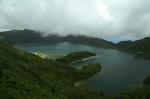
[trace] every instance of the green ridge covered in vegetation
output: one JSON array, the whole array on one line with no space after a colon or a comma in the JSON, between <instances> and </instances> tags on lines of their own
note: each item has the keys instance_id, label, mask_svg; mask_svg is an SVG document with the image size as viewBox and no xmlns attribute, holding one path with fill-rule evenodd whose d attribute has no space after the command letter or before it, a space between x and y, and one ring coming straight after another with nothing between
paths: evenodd
<instances>
[{"instance_id":1,"label":"green ridge covered in vegetation","mask_svg":"<svg viewBox=\"0 0 150 99\"><path fill-rule=\"evenodd\" d=\"M96 64L89 64L82 67L81 71L85 73L90 76L92 76L99 73L101 70L102 66L98 63Z\"/></svg>"},{"instance_id":2,"label":"green ridge covered in vegetation","mask_svg":"<svg viewBox=\"0 0 150 99\"><path fill-rule=\"evenodd\" d=\"M63 64L52 60L44 59L39 58L39 57L32 54L26 53L28 52L21 51L8 44L7 44L0 42L0 99L101 99L102 97L100 92L95 92L85 88L76 87L75 84L78 81L83 80L88 78L87 74L70 67L69 66L68 64L64 63Z\"/></svg>"},{"instance_id":3,"label":"green ridge covered in vegetation","mask_svg":"<svg viewBox=\"0 0 150 99\"><path fill-rule=\"evenodd\" d=\"M71 35L62 37L63 36L53 35L49 35L46 37L41 36L42 32L41 34L39 31L30 30L26 29L22 30L13 30L0 32L0 37L4 39L6 41L10 42L14 44L31 44L31 42L33 46L33 44L37 44L40 45L38 44L46 45L62 43L63 42L67 42L75 44L79 44L91 46L96 47L110 48L114 48L115 46L116 45L112 43L112 42L104 40L104 39L97 38L80 35L76 36Z\"/></svg>"},{"instance_id":4,"label":"green ridge covered in vegetation","mask_svg":"<svg viewBox=\"0 0 150 99\"><path fill-rule=\"evenodd\" d=\"M142 56L146 59L150 59L150 37L146 37L146 38L134 41L123 41L119 42L116 46L121 50L134 53L140 56Z\"/></svg>"},{"instance_id":5,"label":"green ridge covered in vegetation","mask_svg":"<svg viewBox=\"0 0 150 99\"><path fill-rule=\"evenodd\" d=\"M69 64L76 61L80 61L80 60L94 56L97 56L95 55L97 54L86 51L83 51L81 52L73 52L63 57L56 60L57 61L62 63L66 63Z\"/></svg>"}]
</instances>

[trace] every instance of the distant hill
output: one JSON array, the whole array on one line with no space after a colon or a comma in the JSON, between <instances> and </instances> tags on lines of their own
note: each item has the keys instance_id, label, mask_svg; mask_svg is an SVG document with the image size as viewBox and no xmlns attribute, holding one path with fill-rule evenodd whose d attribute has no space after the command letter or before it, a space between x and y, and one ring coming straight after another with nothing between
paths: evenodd
<instances>
[{"instance_id":1,"label":"distant hill","mask_svg":"<svg viewBox=\"0 0 150 99\"><path fill-rule=\"evenodd\" d=\"M117 46L118 48L125 51L134 52L134 53L143 55L144 57L150 59L150 37L146 37L146 38L134 41L123 41L118 43Z\"/></svg>"},{"instance_id":2,"label":"distant hill","mask_svg":"<svg viewBox=\"0 0 150 99\"><path fill-rule=\"evenodd\" d=\"M41 33L37 31L24 29L25 30L15 30L0 32L0 37L5 40L14 44L29 44L33 43L38 44L55 44L63 42L67 42L77 44L81 44L95 47L112 48L116 45L112 43L112 42L104 40L103 39L90 37L84 36L78 35L80 36L75 36L71 35L63 37L56 35L50 35L46 37L41 36Z\"/></svg>"},{"instance_id":3,"label":"distant hill","mask_svg":"<svg viewBox=\"0 0 150 99\"><path fill-rule=\"evenodd\" d=\"M131 40L127 41L120 41L120 42L116 44L118 48L125 48L133 43L133 41L129 41Z\"/></svg>"}]
</instances>

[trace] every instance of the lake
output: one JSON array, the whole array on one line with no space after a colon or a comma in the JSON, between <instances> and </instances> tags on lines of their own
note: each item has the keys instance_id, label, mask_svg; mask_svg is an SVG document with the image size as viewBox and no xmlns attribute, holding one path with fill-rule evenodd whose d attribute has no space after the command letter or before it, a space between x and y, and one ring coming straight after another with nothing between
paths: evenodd
<instances>
[{"instance_id":1,"label":"lake","mask_svg":"<svg viewBox=\"0 0 150 99\"><path fill-rule=\"evenodd\" d=\"M83 65L91 63L100 63L103 67L102 73L91 78L85 81L84 80L84 84L90 88L104 92L104 95L109 96L118 94L126 90L137 87L142 85L142 82L144 78L148 75L150 75L150 62L149 60L139 59L134 58L134 55L118 51L119 50L111 49L95 48L86 46L84 45L78 45L67 43L59 43L61 44L46 46L33 46L32 44L28 45L17 45L19 48L29 52L39 52L47 54L59 54L64 55L71 52L78 51L88 51L96 53L97 56L94 58L86 61L78 62L72 65L76 68L80 69Z\"/></svg>"}]
</instances>

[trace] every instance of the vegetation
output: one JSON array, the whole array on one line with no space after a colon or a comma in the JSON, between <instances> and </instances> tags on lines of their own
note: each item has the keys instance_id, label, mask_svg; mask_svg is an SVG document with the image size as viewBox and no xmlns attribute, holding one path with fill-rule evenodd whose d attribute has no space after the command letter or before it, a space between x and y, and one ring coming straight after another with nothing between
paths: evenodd
<instances>
[{"instance_id":1,"label":"vegetation","mask_svg":"<svg viewBox=\"0 0 150 99\"><path fill-rule=\"evenodd\" d=\"M149 53L150 47L150 37L147 37L143 39L134 41L122 41L117 44L113 44L112 42L104 40L99 38L95 38L84 36L74 36L70 35L65 37L63 37L56 35L50 35L46 37L41 36L40 34L41 33L37 31L24 29L25 30L15 30L0 32L0 39L2 39L9 42L13 44L43 44L41 45L50 44L55 44L63 42L67 42L77 44L81 44L95 47L112 48L117 48L123 51L131 52L134 53L139 54L143 56L147 59L150 59L150 51Z\"/></svg>"},{"instance_id":2,"label":"vegetation","mask_svg":"<svg viewBox=\"0 0 150 99\"><path fill-rule=\"evenodd\" d=\"M46 59L42 59L35 55L19 50L15 48L11 45L7 43L0 41L0 99L102 99L101 93L92 91L88 89L84 88L76 87L75 83L81 80L87 79L89 77L100 72L101 70L101 64L90 64L83 67L80 71L73 68L69 67L69 64L75 61L90 57L96 54L89 52L75 52L63 57L56 60L57 61ZM0 32L0 40L2 39L14 44L25 44L35 43L48 44L56 44L62 42L68 42L78 44L82 44L96 47L113 48L116 46L112 43L101 39L96 38L92 38L84 36L74 36L60 37L56 35L51 35L47 37L42 37L37 31L29 30L14 30L12 31ZM123 51L131 52L140 55L145 56L143 57L150 60L150 36L141 40L133 41L124 41L117 44L116 45L117 48ZM143 83L143 87L132 90L127 90L129 91L111 98L114 99L150 99L150 75L144 79Z\"/></svg>"},{"instance_id":3,"label":"vegetation","mask_svg":"<svg viewBox=\"0 0 150 99\"><path fill-rule=\"evenodd\" d=\"M146 37L146 38L140 40L134 41L126 41L118 43L117 46L119 49L125 51L137 54L137 55L142 56L146 59L150 59L150 37ZM113 98L116 99L150 99L150 76L149 76L145 78L143 82L144 84L144 86L140 88L134 90L130 90L130 92L123 93L120 95L116 97Z\"/></svg>"},{"instance_id":4,"label":"vegetation","mask_svg":"<svg viewBox=\"0 0 150 99\"><path fill-rule=\"evenodd\" d=\"M128 92L126 92L112 98L113 99L150 99L150 76L149 76L145 78L143 82L144 84L144 86L140 88L136 89L132 90L134 89L128 90Z\"/></svg>"},{"instance_id":5,"label":"vegetation","mask_svg":"<svg viewBox=\"0 0 150 99\"><path fill-rule=\"evenodd\" d=\"M78 35L80 36L74 36L70 35L70 36L63 37L56 35L50 35L46 37L44 37L40 35L41 33L37 31L31 30L30 30L24 29L26 30L15 30L0 32L0 34L1 38L2 38L7 41L14 44L32 44L30 43L39 44L44 44L42 45L49 44L47 45L51 44L55 44L59 43L66 42L77 44L81 44L95 47L112 48L116 47L114 46L116 45L112 43L112 42L104 40L99 38L95 38L84 36Z\"/></svg>"},{"instance_id":6,"label":"vegetation","mask_svg":"<svg viewBox=\"0 0 150 99\"><path fill-rule=\"evenodd\" d=\"M100 99L102 98L101 93L95 92L85 88L76 87L75 84L78 81L85 79L87 79L88 75L84 73L68 66L68 64L64 63L63 64L52 60L44 59L39 58L38 56L21 51L8 44L7 44L0 42L0 99Z\"/></svg>"},{"instance_id":7,"label":"vegetation","mask_svg":"<svg viewBox=\"0 0 150 99\"><path fill-rule=\"evenodd\" d=\"M3 74L2 70L0 68L0 80L2 78Z\"/></svg>"},{"instance_id":8,"label":"vegetation","mask_svg":"<svg viewBox=\"0 0 150 99\"><path fill-rule=\"evenodd\" d=\"M63 57L56 60L57 61L63 63L69 64L75 61L81 60L89 57L96 56L96 54L94 53L89 52L85 51L83 52L74 52L67 55Z\"/></svg>"},{"instance_id":9,"label":"vegetation","mask_svg":"<svg viewBox=\"0 0 150 99\"><path fill-rule=\"evenodd\" d=\"M149 76L145 78L143 82L145 84L150 84L150 76Z\"/></svg>"},{"instance_id":10,"label":"vegetation","mask_svg":"<svg viewBox=\"0 0 150 99\"><path fill-rule=\"evenodd\" d=\"M146 59L150 59L150 42L149 44L150 40L150 37L146 37L146 38L140 40L134 41L129 41L119 42L117 45L117 47L121 50L134 53L138 55L142 56Z\"/></svg>"},{"instance_id":11,"label":"vegetation","mask_svg":"<svg viewBox=\"0 0 150 99\"><path fill-rule=\"evenodd\" d=\"M89 77L94 75L100 72L102 67L101 65L97 63L98 64L90 64L83 66L82 70L81 71L86 74L90 76Z\"/></svg>"}]
</instances>

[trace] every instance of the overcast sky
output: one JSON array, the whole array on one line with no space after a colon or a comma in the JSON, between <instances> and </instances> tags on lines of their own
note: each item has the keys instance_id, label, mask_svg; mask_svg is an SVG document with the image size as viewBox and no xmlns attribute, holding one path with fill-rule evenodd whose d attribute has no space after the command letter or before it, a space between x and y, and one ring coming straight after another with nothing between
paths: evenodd
<instances>
[{"instance_id":1,"label":"overcast sky","mask_svg":"<svg viewBox=\"0 0 150 99\"><path fill-rule=\"evenodd\" d=\"M102 38L109 40L115 41L132 39L133 40L142 38L146 36L150 36L150 0L0 0L0 30L15 29L25 29L23 28L38 30L43 32L46 34L57 34L65 36L66 35L71 34L76 35L80 34L85 35Z\"/></svg>"}]
</instances>

